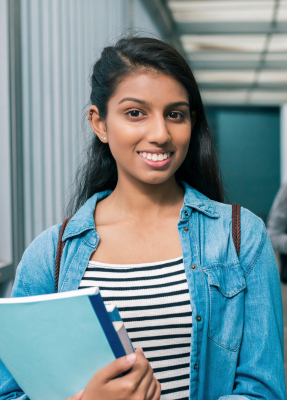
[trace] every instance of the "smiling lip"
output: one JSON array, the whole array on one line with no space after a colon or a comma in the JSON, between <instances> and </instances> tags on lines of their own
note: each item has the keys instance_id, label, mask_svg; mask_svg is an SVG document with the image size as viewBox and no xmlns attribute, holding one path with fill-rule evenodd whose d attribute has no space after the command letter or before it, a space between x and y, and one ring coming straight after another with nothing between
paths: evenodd
<instances>
[{"instance_id":1,"label":"smiling lip","mask_svg":"<svg viewBox=\"0 0 287 400\"><path fill-rule=\"evenodd\" d=\"M152 167L158 168L162 168L163 167L169 163L173 154L172 152L168 152L170 153L171 153L169 157L163 160L159 161L160 160L156 161L150 160L140 155L138 151L138 154L142 161L143 161L148 165ZM146 151L146 153L162 154L167 153L167 151L156 151L150 152L152 151ZM143 153L142 151L141 153Z\"/></svg>"}]
</instances>

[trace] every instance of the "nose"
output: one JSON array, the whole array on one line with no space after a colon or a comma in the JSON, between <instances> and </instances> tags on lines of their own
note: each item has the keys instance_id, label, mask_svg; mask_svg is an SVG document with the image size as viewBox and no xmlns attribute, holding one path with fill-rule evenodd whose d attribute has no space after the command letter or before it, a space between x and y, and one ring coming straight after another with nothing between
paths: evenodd
<instances>
[{"instance_id":1,"label":"nose","mask_svg":"<svg viewBox=\"0 0 287 400\"><path fill-rule=\"evenodd\" d=\"M147 136L147 140L151 143L155 143L159 145L162 145L168 142L170 142L171 138L165 119L163 116L156 116L151 123L149 127L149 131Z\"/></svg>"}]
</instances>

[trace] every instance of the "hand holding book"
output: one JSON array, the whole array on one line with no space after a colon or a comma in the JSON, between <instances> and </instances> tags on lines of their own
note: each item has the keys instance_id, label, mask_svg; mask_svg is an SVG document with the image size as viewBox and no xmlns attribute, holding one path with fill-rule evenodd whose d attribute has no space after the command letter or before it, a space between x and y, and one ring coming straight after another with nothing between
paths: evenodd
<instances>
[{"instance_id":1,"label":"hand holding book","mask_svg":"<svg viewBox=\"0 0 287 400\"><path fill-rule=\"evenodd\" d=\"M145 357L141 349L139 348L133 353L115 360L95 373L85 388L84 392L80 392L66 400L131 400L135 398L143 398L147 400L159 400L161 392L160 388L160 384L153 375L153 371L148 361ZM123 376L119 376L128 370L131 369L129 373Z\"/></svg>"}]
</instances>

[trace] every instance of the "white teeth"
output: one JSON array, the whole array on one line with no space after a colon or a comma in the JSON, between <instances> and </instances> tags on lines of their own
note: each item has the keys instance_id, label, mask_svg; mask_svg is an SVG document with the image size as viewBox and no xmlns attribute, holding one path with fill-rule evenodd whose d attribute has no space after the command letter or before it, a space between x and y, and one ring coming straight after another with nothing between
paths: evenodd
<instances>
[{"instance_id":1,"label":"white teeth","mask_svg":"<svg viewBox=\"0 0 287 400\"><path fill-rule=\"evenodd\" d=\"M149 160L156 161L161 161L165 160L171 156L171 153L163 153L157 154L155 153L139 152L139 155Z\"/></svg>"}]
</instances>

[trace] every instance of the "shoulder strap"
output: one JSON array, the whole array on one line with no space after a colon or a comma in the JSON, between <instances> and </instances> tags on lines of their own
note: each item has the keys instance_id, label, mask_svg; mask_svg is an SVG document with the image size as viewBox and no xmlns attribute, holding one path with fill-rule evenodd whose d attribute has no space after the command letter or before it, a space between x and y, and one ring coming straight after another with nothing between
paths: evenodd
<instances>
[{"instance_id":1,"label":"shoulder strap","mask_svg":"<svg viewBox=\"0 0 287 400\"><path fill-rule=\"evenodd\" d=\"M238 257L239 257L240 249L241 232L240 213L240 204L233 203L232 206L232 235L234 243Z\"/></svg>"},{"instance_id":2,"label":"shoulder strap","mask_svg":"<svg viewBox=\"0 0 287 400\"><path fill-rule=\"evenodd\" d=\"M56 256L55 269L55 291L57 294L58 290L58 282L59 278L60 264L63 251L65 244L64 240L63 242L62 239L63 235L66 227L71 218L71 216L63 221L60 231L58 240Z\"/></svg>"}]
</instances>

